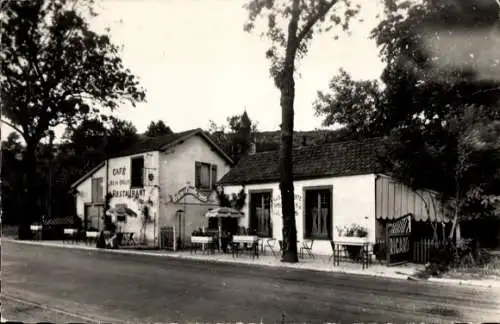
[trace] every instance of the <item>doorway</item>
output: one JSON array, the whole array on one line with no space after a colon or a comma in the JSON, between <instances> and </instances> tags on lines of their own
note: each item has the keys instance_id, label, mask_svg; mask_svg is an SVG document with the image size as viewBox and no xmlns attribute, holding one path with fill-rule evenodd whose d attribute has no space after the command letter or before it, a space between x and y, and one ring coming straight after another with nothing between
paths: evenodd
<instances>
[{"instance_id":1,"label":"doorway","mask_svg":"<svg viewBox=\"0 0 500 324\"><path fill-rule=\"evenodd\" d=\"M179 208L176 212L176 220L177 234L177 247L181 249L184 247L185 236L185 210Z\"/></svg>"},{"instance_id":2,"label":"doorway","mask_svg":"<svg viewBox=\"0 0 500 324\"><path fill-rule=\"evenodd\" d=\"M86 230L91 229L95 229L99 231L103 229L104 223L103 219L104 213L104 206L102 205L94 205L88 204L90 205L85 205L84 210L84 227Z\"/></svg>"}]
</instances>

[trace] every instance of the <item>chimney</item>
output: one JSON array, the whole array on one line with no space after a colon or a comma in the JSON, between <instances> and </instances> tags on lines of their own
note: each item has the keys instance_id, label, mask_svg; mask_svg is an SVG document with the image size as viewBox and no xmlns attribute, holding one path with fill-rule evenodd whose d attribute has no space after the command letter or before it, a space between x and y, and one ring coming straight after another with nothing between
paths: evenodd
<instances>
[{"instance_id":1,"label":"chimney","mask_svg":"<svg viewBox=\"0 0 500 324\"><path fill-rule=\"evenodd\" d=\"M249 147L248 151L248 155L254 155L256 152L256 146L255 142L251 141Z\"/></svg>"}]
</instances>

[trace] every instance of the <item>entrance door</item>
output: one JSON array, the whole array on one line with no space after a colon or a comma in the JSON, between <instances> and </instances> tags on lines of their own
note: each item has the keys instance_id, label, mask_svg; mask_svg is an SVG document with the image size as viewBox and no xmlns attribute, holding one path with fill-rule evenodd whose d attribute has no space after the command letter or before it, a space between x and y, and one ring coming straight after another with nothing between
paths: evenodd
<instances>
[{"instance_id":1,"label":"entrance door","mask_svg":"<svg viewBox=\"0 0 500 324\"><path fill-rule=\"evenodd\" d=\"M177 233L178 233L177 238L177 247L181 249L182 249L184 245L185 235L185 211L181 209L180 209L176 211L177 226L176 226L178 230Z\"/></svg>"},{"instance_id":2,"label":"entrance door","mask_svg":"<svg viewBox=\"0 0 500 324\"><path fill-rule=\"evenodd\" d=\"M87 205L85 206L84 215L84 225L85 229L89 229L91 228L99 230L99 231L103 229L104 225L103 217L104 215L104 206L102 205Z\"/></svg>"}]
</instances>

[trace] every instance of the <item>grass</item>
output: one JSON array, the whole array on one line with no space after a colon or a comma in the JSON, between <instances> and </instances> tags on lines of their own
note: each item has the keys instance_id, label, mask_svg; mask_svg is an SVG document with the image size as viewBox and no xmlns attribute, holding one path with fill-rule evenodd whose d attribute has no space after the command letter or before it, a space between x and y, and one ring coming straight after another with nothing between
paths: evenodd
<instances>
[{"instance_id":1,"label":"grass","mask_svg":"<svg viewBox=\"0 0 500 324\"><path fill-rule=\"evenodd\" d=\"M444 274L444 278L445 277L456 279L496 279L500 280L500 255L493 255L491 259L487 264L478 266L460 267L450 269L450 271Z\"/></svg>"}]
</instances>

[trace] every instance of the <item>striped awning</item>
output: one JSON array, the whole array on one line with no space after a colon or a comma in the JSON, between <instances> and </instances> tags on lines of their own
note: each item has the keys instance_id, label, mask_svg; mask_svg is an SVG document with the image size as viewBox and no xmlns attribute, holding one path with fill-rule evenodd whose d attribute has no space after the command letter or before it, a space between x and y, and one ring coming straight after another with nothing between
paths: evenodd
<instances>
[{"instance_id":1,"label":"striped awning","mask_svg":"<svg viewBox=\"0 0 500 324\"><path fill-rule=\"evenodd\" d=\"M233 208L223 207L218 207L208 211L205 215L205 217L210 218L238 218L244 216L244 214L240 211Z\"/></svg>"},{"instance_id":2,"label":"striped awning","mask_svg":"<svg viewBox=\"0 0 500 324\"><path fill-rule=\"evenodd\" d=\"M376 218L384 220L394 220L399 218L404 215L411 214L413 220L421 222L442 222L446 223L450 221L449 212L445 209L436 192L428 190L413 190L407 186L388 177L382 176L376 180Z\"/></svg>"}]
</instances>

